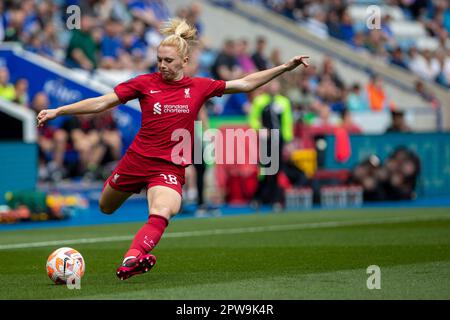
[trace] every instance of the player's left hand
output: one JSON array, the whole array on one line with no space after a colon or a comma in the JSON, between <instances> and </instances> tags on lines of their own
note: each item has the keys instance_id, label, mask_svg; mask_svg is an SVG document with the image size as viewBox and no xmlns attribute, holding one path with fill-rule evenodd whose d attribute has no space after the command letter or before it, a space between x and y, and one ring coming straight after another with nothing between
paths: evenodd
<instances>
[{"instance_id":1,"label":"player's left hand","mask_svg":"<svg viewBox=\"0 0 450 320\"><path fill-rule=\"evenodd\" d=\"M38 127L42 127L48 121L56 118L57 116L57 111L54 109L46 109L41 111L40 111L38 115L37 116Z\"/></svg>"},{"instance_id":2,"label":"player's left hand","mask_svg":"<svg viewBox=\"0 0 450 320\"><path fill-rule=\"evenodd\" d=\"M288 71L290 71L294 69L300 65L303 65L304 67L308 67L309 65L306 59L309 59L309 56L296 56L291 59L285 64Z\"/></svg>"}]
</instances>

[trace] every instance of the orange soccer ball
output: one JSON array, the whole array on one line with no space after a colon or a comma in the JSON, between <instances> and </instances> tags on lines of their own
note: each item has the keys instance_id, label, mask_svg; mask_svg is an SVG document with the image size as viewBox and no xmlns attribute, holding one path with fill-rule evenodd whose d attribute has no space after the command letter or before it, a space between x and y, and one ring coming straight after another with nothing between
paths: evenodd
<instances>
[{"instance_id":1,"label":"orange soccer ball","mask_svg":"<svg viewBox=\"0 0 450 320\"><path fill-rule=\"evenodd\" d=\"M82 256L77 250L67 247L63 247L58 249L51 253L47 260L46 268L47 274L52 281L57 284L63 284L72 283L75 281L79 280L83 277L85 270L85 264L84 260Z\"/></svg>"}]
</instances>

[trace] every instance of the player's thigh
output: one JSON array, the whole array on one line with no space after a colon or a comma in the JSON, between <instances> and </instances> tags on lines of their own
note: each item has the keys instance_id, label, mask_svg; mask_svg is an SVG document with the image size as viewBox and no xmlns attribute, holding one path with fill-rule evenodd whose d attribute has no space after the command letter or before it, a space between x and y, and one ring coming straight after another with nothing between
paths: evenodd
<instances>
[{"instance_id":1,"label":"player's thigh","mask_svg":"<svg viewBox=\"0 0 450 320\"><path fill-rule=\"evenodd\" d=\"M119 208L123 203L126 200L134 193L132 192L126 192L113 189L108 183L106 185L101 195L99 203L100 210L104 213L111 214Z\"/></svg>"},{"instance_id":2,"label":"player's thigh","mask_svg":"<svg viewBox=\"0 0 450 320\"><path fill-rule=\"evenodd\" d=\"M179 192L169 187L157 185L149 188L147 194L149 209L150 214L155 214L163 216L168 220L172 217L178 213L181 207L182 198Z\"/></svg>"}]
</instances>

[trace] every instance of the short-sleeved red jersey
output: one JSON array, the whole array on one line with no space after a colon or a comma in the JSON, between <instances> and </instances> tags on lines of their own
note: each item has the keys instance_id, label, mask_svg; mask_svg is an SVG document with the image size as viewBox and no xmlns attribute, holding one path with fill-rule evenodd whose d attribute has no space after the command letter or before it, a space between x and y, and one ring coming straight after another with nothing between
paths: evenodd
<instances>
[{"instance_id":1,"label":"short-sleeved red jersey","mask_svg":"<svg viewBox=\"0 0 450 320\"><path fill-rule=\"evenodd\" d=\"M171 141L172 133L178 129L187 129L191 136L191 144L194 140L194 122L200 109L206 100L214 96L221 96L225 89L225 81L206 78L196 78L184 77L178 81L165 81L159 72L138 76L116 86L114 91L122 103L138 98L140 103L142 114L141 127L129 149L143 156L164 159L172 162L171 155L172 150L180 141ZM191 159L186 159L185 165L191 164Z\"/></svg>"}]
</instances>

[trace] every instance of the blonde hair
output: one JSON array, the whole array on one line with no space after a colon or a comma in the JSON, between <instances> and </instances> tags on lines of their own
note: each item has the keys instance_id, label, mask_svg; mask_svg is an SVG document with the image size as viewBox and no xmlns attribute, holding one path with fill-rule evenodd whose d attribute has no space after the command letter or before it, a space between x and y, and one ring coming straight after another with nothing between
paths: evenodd
<instances>
[{"instance_id":1,"label":"blonde hair","mask_svg":"<svg viewBox=\"0 0 450 320\"><path fill-rule=\"evenodd\" d=\"M160 30L161 34L165 35L167 37L163 40L162 40L159 46L172 46L176 48L178 53L181 57L188 56L190 47L195 44L196 40L197 29L193 26L190 25L183 19L174 18L176 19L171 19L164 23L163 27Z\"/></svg>"}]
</instances>

